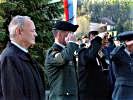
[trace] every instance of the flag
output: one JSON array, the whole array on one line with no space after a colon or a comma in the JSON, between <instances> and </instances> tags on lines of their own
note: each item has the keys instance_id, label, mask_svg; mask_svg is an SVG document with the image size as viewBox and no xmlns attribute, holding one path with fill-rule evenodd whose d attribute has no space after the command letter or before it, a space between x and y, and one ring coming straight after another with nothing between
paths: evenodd
<instances>
[{"instance_id":1,"label":"flag","mask_svg":"<svg viewBox=\"0 0 133 100\"><path fill-rule=\"evenodd\" d=\"M64 12L65 20L73 24L77 24L76 18L77 16L77 0L64 0Z\"/></svg>"}]
</instances>

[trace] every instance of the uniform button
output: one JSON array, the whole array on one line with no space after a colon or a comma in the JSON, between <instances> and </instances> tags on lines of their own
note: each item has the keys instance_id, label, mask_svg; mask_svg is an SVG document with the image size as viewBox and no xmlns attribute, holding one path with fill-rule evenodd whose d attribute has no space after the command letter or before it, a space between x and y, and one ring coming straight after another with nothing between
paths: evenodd
<instances>
[{"instance_id":1,"label":"uniform button","mask_svg":"<svg viewBox=\"0 0 133 100\"><path fill-rule=\"evenodd\" d=\"M73 61L69 61L69 65L73 65Z\"/></svg>"},{"instance_id":2,"label":"uniform button","mask_svg":"<svg viewBox=\"0 0 133 100\"><path fill-rule=\"evenodd\" d=\"M67 95L69 95L68 91L66 94Z\"/></svg>"}]
</instances>

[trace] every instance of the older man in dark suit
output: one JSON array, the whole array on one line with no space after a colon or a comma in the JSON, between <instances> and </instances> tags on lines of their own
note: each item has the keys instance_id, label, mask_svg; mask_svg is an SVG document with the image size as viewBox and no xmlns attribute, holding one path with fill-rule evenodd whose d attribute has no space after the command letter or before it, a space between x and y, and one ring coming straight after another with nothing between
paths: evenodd
<instances>
[{"instance_id":1,"label":"older man in dark suit","mask_svg":"<svg viewBox=\"0 0 133 100\"><path fill-rule=\"evenodd\" d=\"M48 50L45 61L45 65L46 73L48 77L48 81L50 86L50 91L49 100L78 100L78 88L77 75L76 71L74 53L76 49L78 49L79 44L76 44L76 38L74 34L72 33L75 32L77 30L78 26L79 25L74 25L68 22L64 21L60 21L55 24L53 29L53 33L55 40L55 41L51 48Z\"/></svg>"},{"instance_id":2,"label":"older man in dark suit","mask_svg":"<svg viewBox=\"0 0 133 100\"><path fill-rule=\"evenodd\" d=\"M118 37L122 42L123 40L124 44L115 48L111 54L113 64L113 68L114 74L116 79L115 86L112 97L113 100L132 100L133 98L133 55L132 57L133 51L133 31L127 31L129 32L124 32L118 35Z\"/></svg>"},{"instance_id":3,"label":"older man in dark suit","mask_svg":"<svg viewBox=\"0 0 133 100\"><path fill-rule=\"evenodd\" d=\"M35 44L35 38L37 35L35 28L34 22L27 16L22 16L16 15L18 16L13 17L9 25L9 33L11 42L8 43L6 48L5 48L1 54L0 59L0 82L1 80L0 87L0 100L42 100L46 99L44 98L45 94L44 87L40 73L40 68L38 65L31 57L28 53L28 48L33 45Z\"/></svg>"}]
</instances>

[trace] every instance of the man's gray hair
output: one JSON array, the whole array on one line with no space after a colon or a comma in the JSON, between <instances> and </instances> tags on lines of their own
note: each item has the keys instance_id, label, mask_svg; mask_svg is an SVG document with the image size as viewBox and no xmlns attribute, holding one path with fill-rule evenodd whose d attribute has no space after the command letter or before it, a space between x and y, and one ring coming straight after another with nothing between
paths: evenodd
<instances>
[{"instance_id":1,"label":"man's gray hair","mask_svg":"<svg viewBox=\"0 0 133 100\"><path fill-rule=\"evenodd\" d=\"M13 17L8 27L9 32L10 36L10 38L13 38L15 34L15 31L17 27L21 29L23 29L25 20L28 19L32 20L31 19L31 18L27 16L23 16L17 15L18 16Z\"/></svg>"}]
</instances>

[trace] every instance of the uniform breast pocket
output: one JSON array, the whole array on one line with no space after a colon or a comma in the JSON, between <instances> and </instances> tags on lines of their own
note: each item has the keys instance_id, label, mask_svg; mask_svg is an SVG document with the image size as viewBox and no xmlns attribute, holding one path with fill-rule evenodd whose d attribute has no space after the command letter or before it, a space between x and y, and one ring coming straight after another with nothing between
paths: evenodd
<instances>
[{"instance_id":1,"label":"uniform breast pocket","mask_svg":"<svg viewBox=\"0 0 133 100\"><path fill-rule=\"evenodd\" d=\"M66 91L65 93L65 91L61 93L60 92L59 96L75 96L73 95L75 94L70 91Z\"/></svg>"},{"instance_id":2,"label":"uniform breast pocket","mask_svg":"<svg viewBox=\"0 0 133 100\"><path fill-rule=\"evenodd\" d=\"M133 72L133 61L129 62L128 65L129 65L132 72Z\"/></svg>"},{"instance_id":3,"label":"uniform breast pocket","mask_svg":"<svg viewBox=\"0 0 133 100\"><path fill-rule=\"evenodd\" d=\"M74 64L74 62L73 61L69 61L68 64L69 66L73 66Z\"/></svg>"}]
</instances>

